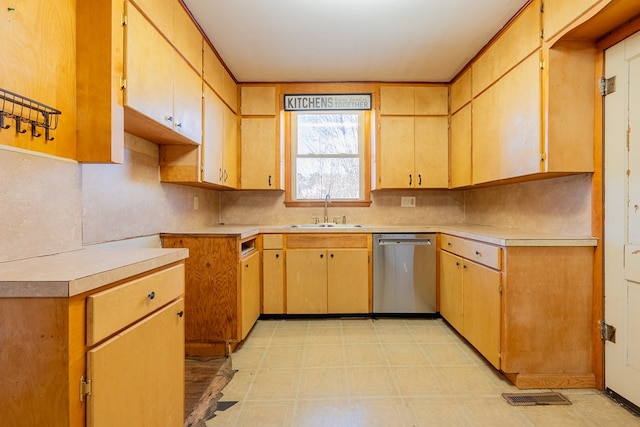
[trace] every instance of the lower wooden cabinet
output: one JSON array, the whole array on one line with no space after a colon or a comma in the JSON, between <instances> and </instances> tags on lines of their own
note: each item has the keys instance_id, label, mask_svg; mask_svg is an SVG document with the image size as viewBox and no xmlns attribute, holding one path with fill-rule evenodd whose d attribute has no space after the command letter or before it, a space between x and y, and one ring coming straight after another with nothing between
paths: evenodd
<instances>
[{"instance_id":1,"label":"lower wooden cabinet","mask_svg":"<svg viewBox=\"0 0 640 427\"><path fill-rule=\"evenodd\" d=\"M513 246L501 247L458 237L442 234L440 254L440 308L442 316L455 328L494 366L500 370L519 388L595 388L595 378L591 358L593 258L594 248L590 246Z\"/></svg>"},{"instance_id":2,"label":"lower wooden cabinet","mask_svg":"<svg viewBox=\"0 0 640 427\"><path fill-rule=\"evenodd\" d=\"M284 278L284 265L283 234L263 234L262 239L262 313L267 314L285 314Z\"/></svg>"},{"instance_id":3,"label":"lower wooden cabinet","mask_svg":"<svg viewBox=\"0 0 640 427\"><path fill-rule=\"evenodd\" d=\"M237 235L161 234L163 246L169 248L189 248L189 257L186 262L185 305L185 351L188 356L215 356L228 354L245 338L258 318L260 311L260 255L257 237L242 239Z\"/></svg>"},{"instance_id":4,"label":"lower wooden cabinet","mask_svg":"<svg viewBox=\"0 0 640 427\"><path fill-rule=\"evenodd\" d=\"M0 298L0 377L0 424L4 426L132 426L151 425L181 426L184 422L184 325L185 316L183 295L185 269L182 261L72 297L34 297Z\"/></svg>"},{"instance_id":5,"label":"lower wooden cabinet","mask_svg":"<svg viewBox=\"0 0 640 427\"><path fill-rule=\"evenodd\" d=\"M371 234L350 235L302 234L286 235L286 314L330 314L371 313Z\"/></svg>"}]
</instances>

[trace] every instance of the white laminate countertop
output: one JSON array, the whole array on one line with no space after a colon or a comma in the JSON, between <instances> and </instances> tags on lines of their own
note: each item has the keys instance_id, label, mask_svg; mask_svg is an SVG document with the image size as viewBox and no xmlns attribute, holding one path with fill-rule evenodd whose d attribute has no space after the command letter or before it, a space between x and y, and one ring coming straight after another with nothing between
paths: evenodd
<instances>
[{"instance_id":1,"label":"white laminate countertop","mask_svg":"<svg viewBox=\"0 0 640 427\"><path fill-rule=\"evenodd\" d=\"M0 263L0 298L21 297L71 297L132 276L188 258L188 249L136 248L88 248L75 251Z\"/></svg>"},{"instance_id":2,"label":"white laminate countertop","mask_svg":"<svg viewBox=\"0 0 640 427\"><path fill-rule=\"evenodd\" d=\"M244 239L263 233L267 234L282 233L429 233L444 233L502 246L597 246L597 238L590 236L574 236L508 228L468 224L451 224L449 225L368 225L360 227L346 227L342 226L321 228L292 227L291 225L222 225L189 230L176 230L161 234L197 235L234 235Z\"/></svg>"}]
</instances>

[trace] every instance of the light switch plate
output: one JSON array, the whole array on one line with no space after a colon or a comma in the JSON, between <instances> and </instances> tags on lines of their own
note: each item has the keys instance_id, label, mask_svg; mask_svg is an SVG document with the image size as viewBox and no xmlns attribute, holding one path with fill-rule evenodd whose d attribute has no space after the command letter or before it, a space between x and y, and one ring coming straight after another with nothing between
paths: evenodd
<instances>
[{"instance_id":1,"label":"light switch plate","mask_svg":"<svg viewBox=\"0 0 640 427\"><path fill-rule=\"evenodd\" d=\"M416 198L414 197L401 197L401 207L415 207L416 205Z\"/></svg>"}]
</instances>

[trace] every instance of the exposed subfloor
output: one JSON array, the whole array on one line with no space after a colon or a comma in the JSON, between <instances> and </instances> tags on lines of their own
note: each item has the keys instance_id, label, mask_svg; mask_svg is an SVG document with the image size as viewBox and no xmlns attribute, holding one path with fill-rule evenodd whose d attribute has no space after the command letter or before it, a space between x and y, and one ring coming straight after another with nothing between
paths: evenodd
<instances>
[{"instance_id":1,"label":"exposed subfloor","mask_svg":"<svg viewBox=\"0 0 640 427\"><path fill-rule=\"evenodd\" d=\"M512 406L505 401L501 393L522 393L492 367L442 319L327 319L323 320L278 320L258 321L245 342L230 356L235 374L223 390L212 418L204 423L207 427L230 426L340 426L510 426L640 426L640 419L621 407L597 390L537 390L542 391L559 391L571 401L571 405L545 406Z\"/></svg>"},{"instance_id":2,"label":"exposed subfloor","mask_svg":"<svg viewBox=\"0 0 640 427\"><path fill-rule=\"evenodd\" d=\"M234 372L231 368L231 359L226 357L211 357L207 358L191 357L185 358L185 427L204 427L204 422L212 417L217 407L218 399L222 396L220 392L232 378Z\"/></svg>"}]
</instances>

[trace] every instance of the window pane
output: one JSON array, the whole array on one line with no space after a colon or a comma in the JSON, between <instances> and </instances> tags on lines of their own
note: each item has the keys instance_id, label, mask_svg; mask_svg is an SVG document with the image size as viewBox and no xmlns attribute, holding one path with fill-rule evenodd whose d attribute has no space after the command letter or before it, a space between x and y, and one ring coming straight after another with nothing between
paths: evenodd
<instances>
[{"instance_id":1,"label":"window pane","mask_svg":"<svg viewBox=\"0 0 640 427\"><path fill-rule=\"evenodd\" d=\"M359 158L299 158L297 161L297 181L296 198L300 200L311 199L324 199L326 194L330 194L333 199L360 199L360 162Z\"/></svg>"},{"instance_id":2,"label":"window pane","mask_svg":"<svg viewBox=\"0 0 640 427\"><path fill-rule=\"evenodd\" d=\"M358 121L359 115L356 113L321 113L305 114L297 113L297 131L298 155L358 154L358 129L359 125Z\"/></svg>"}]
</instances>

